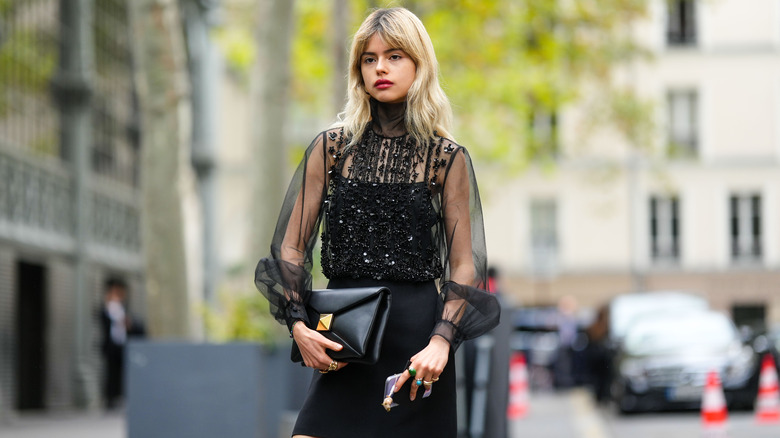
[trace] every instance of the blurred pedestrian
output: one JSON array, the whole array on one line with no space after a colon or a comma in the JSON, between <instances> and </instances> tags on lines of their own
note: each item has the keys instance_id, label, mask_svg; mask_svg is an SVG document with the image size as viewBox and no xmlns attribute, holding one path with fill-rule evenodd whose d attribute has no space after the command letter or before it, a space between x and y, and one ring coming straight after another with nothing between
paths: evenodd
<instances>
[{"instance_id":1,"label":"blurred pedestrian","mask_svg":"<svg viewBox=\"0 0 780 438\"><path fill-rule=\"evenodd\" d=\"M123 395L123 373L124 351L127 339L129 323L125 303L127 296L127 287L125 282L119 279L112 278L106 281L104 288L104 298L100 311L101 331L102 337L101 352L103 356L105 368L105 378L103 387L105 405L108 410L116 407Z\"/></svg>"},{"instance_id":2,"label":"blurred pedestrian","mask_svg":"<svg viewBox=\"0 0 780 438\"><path fill-rule=\"evenodd\" d=\"M593 322L586 330L588 341L586 349L587 367L592 386L594 397L598 403L605 403L609 401L610 379L612 371L611 366L612 358L608 344L609 314L609 305L603 305L598 310L596 318Z\"/></svg>"},{"instance_id":3,"label":"blurred pedestrian","mask_svg":"<svg viewBox=\"0 0 780 438\"><path fill-rule=\"evenodd\" d=\"M556 358L554 365L554 384L556 388L564 389L574 386L575 382L574 369L574 345L577 339L577 325L576 314L577 306L576 299L570 295L566 295L559 300L558 307L557 325L559 341Z\"/></svg>"},{"instance_id":4,"label":"blurred pedestrian","mask_svg":"<svg viewBox=\"0 0 780 438\"><path fill-rule=\"evenodd\" d=\"M481 289L486 287L486 249L479 196L469 154L449 136L451 108L438 82L438 67L431 41L421 21L406 8L377 9L368 16L355 34L350 51L347 102L338 124L316 136L306 152L287 193L268 257L261 259L256 270L256 285L270 301L273 315L287 325L302 354L305 365L316 370L293 433L297 437L455 437L457 428L453 353L463 340L478 336L496 326L500 309L495 297ZM391 290L392 302L379 360L376 365L347 364L332 360L326 352L343 348L312 329L305 310L311 287L312 253L322 224L321 266L331 288L386 286ZM403 372L395 384L393 399L398 405L387 412L382 406L386 377ZM423 399L421 392L433 389L429 397Z\"/></svg>"}]
</instances>

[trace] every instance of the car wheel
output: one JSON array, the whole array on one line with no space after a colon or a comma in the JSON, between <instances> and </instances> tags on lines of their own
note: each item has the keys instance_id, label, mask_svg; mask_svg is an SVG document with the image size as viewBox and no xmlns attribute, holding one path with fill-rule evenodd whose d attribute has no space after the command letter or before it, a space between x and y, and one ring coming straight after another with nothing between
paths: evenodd
<instances>
[{"instance_id":1,"label":"car wheel","mask_svg":"<svg viewBox=\"0 0 780 438\"><path fill-rule=\"evenodd\" d=\"M626 387L626 383L620 382L615 382L612 389L612 395L619 413L625 415L635 413L637 406L637 397L629 392Z\"/></svg>"}]
</instances>

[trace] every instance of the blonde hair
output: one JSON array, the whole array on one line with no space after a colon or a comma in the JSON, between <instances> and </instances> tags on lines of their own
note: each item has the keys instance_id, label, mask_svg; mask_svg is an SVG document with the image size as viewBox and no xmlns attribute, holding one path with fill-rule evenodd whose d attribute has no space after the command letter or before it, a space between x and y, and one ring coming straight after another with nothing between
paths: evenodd
<instances>
[{"instance_id":1,"label":"blonde hair","mask_svg":"<svg viewBox=\"0 0 780 438\"><path fill-rule=\"evenodd\" d=\"M405 121L407 132L419 144L425 144L434 136L434 132L438 135L451 138L449 133L452 117L451 107L448 98L440 86L438 78L438 64L431 40L419 18L405 8L376 9L367 17L354 35L350 51L347 94L347 101L336 125L344 128L345 135L351 139L349 144L353 145L359 142L371 119L370 103L361 72L361 56L371 38L378 34L385 44L402 50L412 59L416 67L416 75L407 95Z\"/></svg>"}]
</instances>

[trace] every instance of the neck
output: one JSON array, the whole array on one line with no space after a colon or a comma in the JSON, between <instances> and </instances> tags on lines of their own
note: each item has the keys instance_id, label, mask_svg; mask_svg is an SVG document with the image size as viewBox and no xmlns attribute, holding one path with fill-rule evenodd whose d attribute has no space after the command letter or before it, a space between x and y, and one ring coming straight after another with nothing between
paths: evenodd
<instances>
[{"instance_id":1,"label":"neck","mask_svg":"<svg viewBox=\"0 0 780 438\"><path fill-rule=\"evenodd\" d=\"M370 97L371 114L372 118L372 129L379 135L387 137L396 137L405 135L407 131L405 123L406 103L405 101L398 103L386 103L380 102Z\"/></svg>"}]
</instances>

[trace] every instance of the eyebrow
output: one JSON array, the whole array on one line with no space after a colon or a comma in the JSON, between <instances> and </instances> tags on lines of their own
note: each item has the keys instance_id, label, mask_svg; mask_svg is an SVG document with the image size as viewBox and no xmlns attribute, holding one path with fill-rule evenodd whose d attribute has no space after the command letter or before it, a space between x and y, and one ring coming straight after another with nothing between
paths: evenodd
<instances>
[{"instance_id":1,"label":"eyebrow","mask_svg":"<svg viewBox=\"0 0 780 438\"><path fill-rule=\"evenodd\" d=\"M382 53L386 54L395 51L402 51L403 53L403 50L399 48L391 48L386 50ZM362 54L361 52L361 57L368 55L371 55L376 56L376 53L374 52L363 52Z\"/></svg>"}]
</instances>

